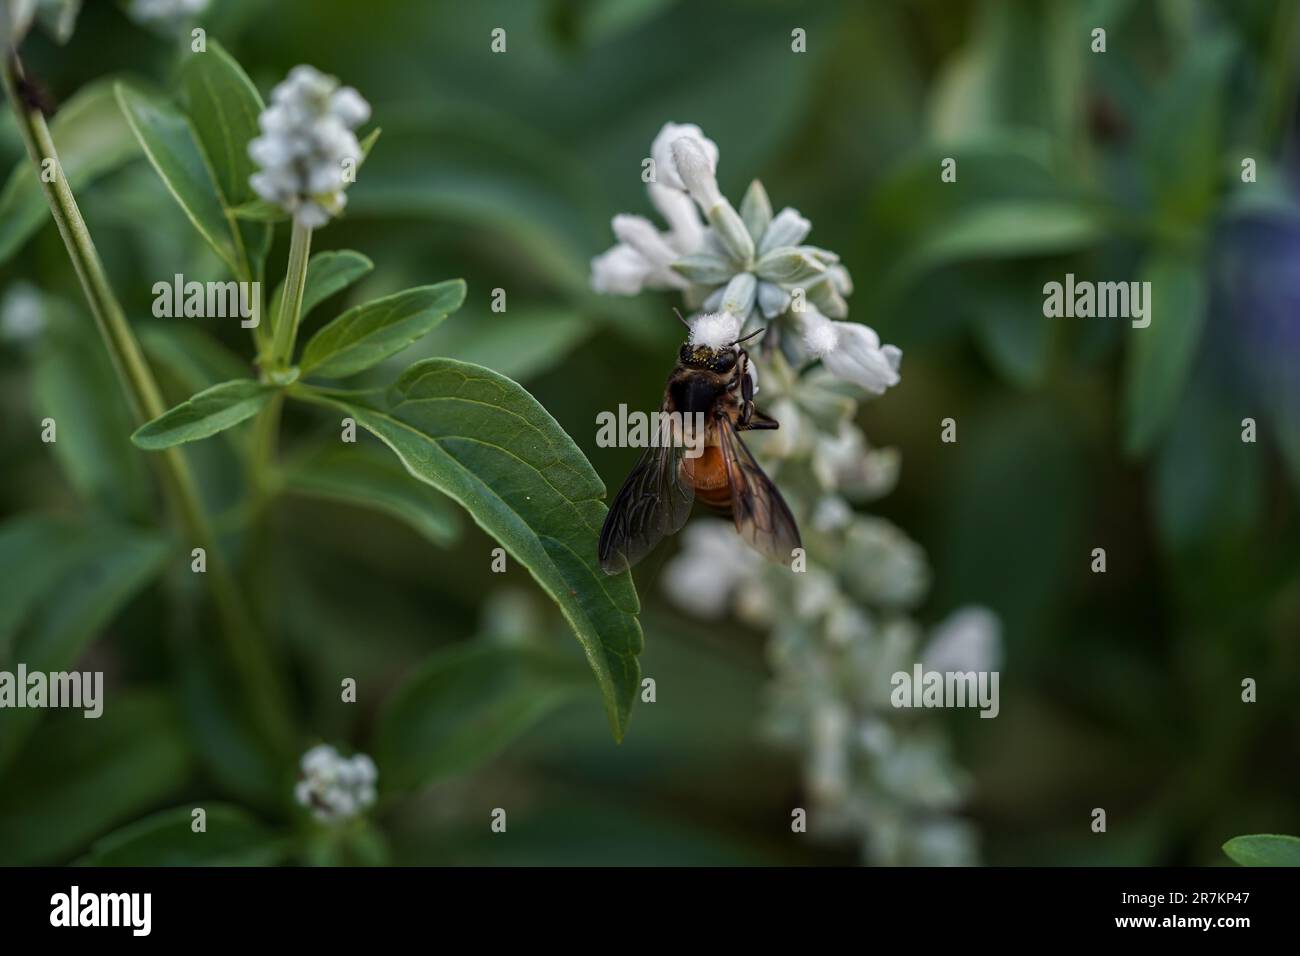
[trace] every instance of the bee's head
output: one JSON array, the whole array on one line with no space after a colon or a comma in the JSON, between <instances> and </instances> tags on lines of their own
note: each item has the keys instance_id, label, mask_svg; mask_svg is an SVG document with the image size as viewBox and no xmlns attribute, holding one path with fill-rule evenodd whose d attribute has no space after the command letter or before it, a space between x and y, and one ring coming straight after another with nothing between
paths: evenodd
<instances>
[{"instance_id":1,"label":"bee's head","mask_svg":"<svg viewBox=\"0 0 1300 956\"><path fill-rule=\"evenodd\" d=\"M705 345L693 344L688 341L681 346L679 353L680 363L692 369L707 370L722 373L728 372L736 365L738 351L734 345L715 348Z\"/></svg>"}]
</instances>

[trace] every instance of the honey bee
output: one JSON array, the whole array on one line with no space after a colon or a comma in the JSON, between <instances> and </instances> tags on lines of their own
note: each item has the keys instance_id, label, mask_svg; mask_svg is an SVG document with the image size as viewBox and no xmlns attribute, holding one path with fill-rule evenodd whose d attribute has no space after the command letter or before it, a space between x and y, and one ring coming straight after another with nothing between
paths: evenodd
<instances>
[{"instance_id":1,"label":"honey bee","mask_svg":"<svg viewBox=\"0 0 1300 956\"><path fill-rule=\"evenodd\" d=\"M688 457L682 442L664 442L646 449L613 500L599 537L598 558L606 574L620 573L644 558L664 537L677 532L686 522L696 499L718 513L732 518L739 535L759 552L787 566L801 543L797 525L783 497L739 438L740 431L777 429L779 423L754 407L755 376L749 356L737 338L740 322L728 314L700 316L691 327L690 339L680 347L677 364L668 379L662 404L663 416L703 414L705 425L703 448L698 457Z\"/></svg>"}]
</instances>

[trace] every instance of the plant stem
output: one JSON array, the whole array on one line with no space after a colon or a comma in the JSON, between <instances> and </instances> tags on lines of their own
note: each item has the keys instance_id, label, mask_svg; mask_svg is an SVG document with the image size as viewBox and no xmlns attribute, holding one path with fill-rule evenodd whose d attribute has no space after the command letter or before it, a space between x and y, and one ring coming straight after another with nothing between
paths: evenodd
<instances>
[{"instance_id":1,"label":"plant stem","mask_svg":"<svg viewBox=\"0 0 1300 956\"><path fill-rule=\"evenodd\" d=\"M303 225L295 218L293 222L290 248L283 295L278 315L274 316L275 324L269 367L271 376L280 375L287 371L292 361L294 343L301 309L311 242L311 228Z\"/></svg>"},{"instance_id":2,"label":"plant stem","mask_svg":"<svg viewBox=\"0 0 1300 956\"><path fill-rule=\"evenodd\" d=\"M23 74L17 55L12 55L1 71L5 91L52 214L137 423L142 424L165 412L161 393L109 283L101 260L62 169L42 111L28 106L17 93ZM191 545L203 548L207 558L207 578L232 658L239 669L255 706L261 711L268 732L283 744L290 740L291 726L269 657L258 641L242 595L220 554L191 468L178 447L150 456L155 463L173 512ZM52 160L55 172L49 183L42 174L45 160Z\"/></svg>"}]
</instances>

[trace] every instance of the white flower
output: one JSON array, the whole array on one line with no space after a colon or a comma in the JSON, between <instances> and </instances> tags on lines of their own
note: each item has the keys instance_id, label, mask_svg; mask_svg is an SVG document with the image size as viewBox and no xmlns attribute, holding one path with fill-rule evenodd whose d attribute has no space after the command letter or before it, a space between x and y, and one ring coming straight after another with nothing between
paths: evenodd
<instances>
[{"instance_id":1,"label":"white flower","mask_svg":"<svg viewBox=\"0 0 1300 956\"><path fill-rule=\"evenodd\" d=\"M357 754L350 758L344 758L331 746L322 744L312 748L302 756L300 763L303 776L295 786L295 797L298 803L311 810L314 817L321 822L340 822L355 816L373 805L377 796L377 769L372 759L366 754Z\"/></svg>"},{"instance_id":2,"label":"white flower","mask_svg":"<svg viewBox=\"0 0 1300 956\"><path fill-rule=\"evenodd\" d=\"M979 606L967 606L958 609L936 627L921 657L926 669L944 672L992 671L997 668L1000 658L1001 647L1000 620L991 610Z\"/></svg>"},{"instance_id":3,"label":"white flower","mask_svg":"<svg viewBox=\"0 0 1300 956\"><path fill-rule=\"evenodd\" d=\"M851 421L842 421L834 433L821 432L817 437L812 462L812 469L822 487L828 491L836 491L853 500L864 501L878 498L889 492L897 481L899 469L899 455L896 449L870 449L861 430Z\"/></svg>"},{"instance_id":4,"label":"white flower","mask_svg":"<svg viewBox=\"0 0 1300 956\"><path fill-rule=\"evenodd\" d=\"M683 609L701 618L716 619L725 615L734 594L741 585L761 573L763 559L755 552L739 543L733 526L720 521L697 521L686 528L682 535L683 547L664 567L662 582L666 594Z\"/></svg>"},{"instance_id":5,"label":"white flower","mask_svg":"<svg viewBox=\"0 0 1300 956\"><path fill-rule=\"evenodd\" d=\"M672 141L672 155L678 179L700 208L707 212L724 201L719 189L715 173L716 165L716 151L712 157L696 139L685 137Z\"/></svg>"},{"instance_id":6,"label":"white flower","mask_svg":"<svg viewBox=\"0 0 1300 956\"><path fill-rule=\"evenodd\" d=\"M0 304L0 341L19 343L29 342L37 337L45 325L43 300L37 288L19 280L10 286Z\"/></svg>"},{"instance_id":7,"label":"white flower","mask_svg":"<svg viewBox=\"0 0 1300 956\"><path fill-rule=\"evenodd\" d=\"M668 121L661 129L652 142L651 157L654 162L656 181L674 190L682 192L688 188L678 170L677 160L673 151L676 141L688 141L697 147L705 162L710 174L715 173L719 157L719 149L713 141L704 135L700 127L694 124L679 124Z\"/></svg>"},{"instance_id":8,"label":"white flower","mask_svg":"<svg viewBox=\"0 0 1300 956\"><path fill-rule=\"evenodd\" d=\"M272 104L258 117L262 135L249 142L248 153L261 169L250 177L250 184L261 198L281 206L305 226L316 229L341 212L346 203L345 191L362 159L361 149L353 130L370 117L369 104L351 87L340 88L337 80L302 64L272 91Z\"/></svg>"},{"instance_id":9,"label":"white flower","mask_svg":"<svg viewBox=\"0 0 1300 956\"><path fill-rule=\"evenodd\" d=\"M808 306L795 314L803 335L803 344L811 358L824 358L836 350L839 344L839 336L835 326L845 323L834 323L813 306Z\"/></svg>"},{"instance_id":10,"label":"white flower","mask_svg":"<svg viewBox=\"0 0 1300 956\"><path fill-rule=\"evenodd\" d=\"M204 12L209 4L209 0L132 0L127 11L129 16L138 23L153 24L169 24L192 17Z\"/></svg>"},{"instance_id":11,"label":"white flower","mask_svg":"<svg viewBox=\"0 0 1300 956\"><path fill-rule=\"evenodd\" d=\"M845 537L841 571L849 588L862 600L883 605L904 607L912 605L920 599L929 584L929 573L924 551L893 524L883 519L859 517L852 522Z\"/></svg>"},{"instance_id":12,"label":"white flower","mask_svg":"<svg viewBox=\"0 0 1300 956\"><path fill-rule=\"evenodd\" d=\"M824 366L839 379L850 382L873 394L882 394L900 381L899 369L902 355L901 350L891 345L881 346L877 333L866 325L847 322L828 323L833 327L836 339L834 347L821 355Z\"/></svg>"},{"instance_id":13,"label":"white flower","mask_svg":"<svg viewBox=\"0 0 1300 956\"><path fill-rule=\"evenodd\" d=\"M849 764L852 723L848 709L833 699L818 703L812 712L809 769L809 789L819 802L834 804L846 796L850 782Z\"/></svg>"},{"instance_id":14,"label":"white flower","mask_svg":"<svg viewBox=\"0 0 1300 956\"><path fill-rule=\"evenodd\" d=\"M646 289L686 289L690 283L670 267L677 259L698 251L704 240L705 228L696 207L685 194L652 182L647 188L651 201L671 227L665 232L659 232L650 221L643 217L628 215L615 215L611 226L619 243L591 260L591 284L594 291L604 294L635 295Z\"/></svg>"}]
</instances>

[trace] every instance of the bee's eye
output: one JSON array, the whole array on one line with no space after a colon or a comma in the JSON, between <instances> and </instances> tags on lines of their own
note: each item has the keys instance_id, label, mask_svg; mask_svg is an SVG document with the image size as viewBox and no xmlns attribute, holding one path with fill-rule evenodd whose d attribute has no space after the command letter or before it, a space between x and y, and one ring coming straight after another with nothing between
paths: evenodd
<instances>
[{"instance_id":1,"label":"bee's eye","mask_svg":"<svg viewBox=\"0 0 1300 956\"><path fill-rule=\"evenodd\" d=\"M735 366L737 358L735 351L725 351L720 353L717 360L717 364L719 371L728 371Z\"/></svg>"}]
</instances>

